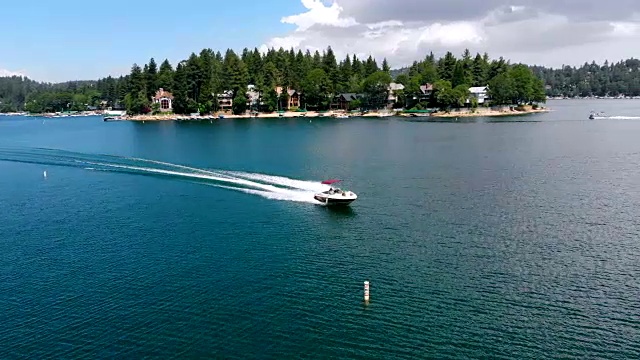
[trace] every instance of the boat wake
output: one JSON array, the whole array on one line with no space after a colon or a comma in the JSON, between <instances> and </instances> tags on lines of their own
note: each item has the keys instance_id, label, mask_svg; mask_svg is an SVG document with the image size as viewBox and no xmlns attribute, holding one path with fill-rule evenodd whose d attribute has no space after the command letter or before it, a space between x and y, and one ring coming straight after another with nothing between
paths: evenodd
<instances>
[{"instance_id":1,"label":"boat wake","mask_svg":"<svg viewBox=\"0 0 640 360\"><path fill-rule=\"evenodd\" d=\"M636 116L610 116L605 118L612 119L629 120L640 120L640 117Z\"/></svg>"},{"instance_id":2,"label":"boat wake","mask_svg":"<svg viewBox=\"0 0 640 360\"><path fill-rule=\"evenodd\" d=\"M38 148L22 150L10 149L0 149L0 161L71 167L76 167L91 171L101 171L153 176L159 176L187 180L209 186L255 195L274 200L301 202L315 204L322 204L314 199L314 194L318 192L328 190L328 186L322 184L318 181L308 181L293 179L286 177L256 173L220 170L205 169L146 159L108 155L93 155L60 150Z\"/></svg>"},{"instance_id":3,"label":"boat wake","mask_svg":"<svg viewBox=\"0 0 640 360\"><path fill-rule=\"evenodd\" d=\"M640 120L640 116L605 116L599 115L601 116L594 116L589 119L596 120Z\"/></svg>"}]
</instances>

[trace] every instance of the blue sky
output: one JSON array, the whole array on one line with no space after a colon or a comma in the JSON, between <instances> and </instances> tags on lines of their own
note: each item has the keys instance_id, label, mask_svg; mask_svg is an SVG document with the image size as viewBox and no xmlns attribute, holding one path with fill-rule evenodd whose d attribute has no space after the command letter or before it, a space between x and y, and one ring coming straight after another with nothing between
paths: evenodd
<instances>
[{"instance_id":1,"label":"blue sky","mask_svg":"<svg viewBox=\"0 0 640 360\"><path fill-rule=\"evenodd\" d=\"M60 81L74 79L93 79L110 74L119 74L128 70L134 62L143 63L154 57L158 63L167 57L173 63L207 47L223 51L229 47L240 50L245 47L258 47L272 36L291 30L293 26L279 22L285 12L300 12L304 9L299 0L274 0L262 1L250 0L228 1L212 0L156 1L124 0L97 1L65 0L7 0L2 2L0 13L2 36L2 50L0 54L0 69L24 73L33 79L45 81Z\"/></svg>"},{"instance_id":2,"label":"blue sky","mask_svg":"<svg viewBox=\"0 0 640 360\"><path fill-rule=\"evenodd\" d=\"M459 55L467 48L472 52L488 52L491 58L503 57L512 61L548 66L577 65L592 61L617 61L635 56L640 37L640 0L581 0L582 6L575 8L575 0L234 0L229 1L215 0L110 0L105 2L72 0L0 0L0 76L19 72L39 81L60 81L78 79L95 79L109 75L117 76L129 72L132 63L144 64L153 56L159 63L167 57L173 64L206 47L216 50L276 47L322 50L331 45L338 58L354 53L362 58L372 55L380 61L386 57L392 67L405 66L433 51L438 57L449 51Z\"/></svg>"}]
</instances>

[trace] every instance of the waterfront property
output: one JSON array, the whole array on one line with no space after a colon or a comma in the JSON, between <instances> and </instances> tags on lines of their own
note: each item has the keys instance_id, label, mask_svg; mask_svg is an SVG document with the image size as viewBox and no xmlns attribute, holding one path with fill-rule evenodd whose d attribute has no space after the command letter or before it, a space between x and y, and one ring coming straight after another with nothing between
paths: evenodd
<instances>
[{"instance_id":1,"label":"waterfront property","mask_svg":"<svg viewBox=\"0 0 640 360\"><path fill-rule=\"evenodd\" d=\"M247 100L247 107L250 109L256 109L260 107L263 103L261 100L261 94L257 89L255 85L248 85L247 90L246 96Z\"/></svg>"},{"instance_id":2,"label":"waterfront property","mask_svg":"<svg viewBox=\"0 0 640 360\"><path fill-rule=\"evenodd\" d=\"M301 103L301 94L299 91L289 88L287 88L286 92L288 100L286 104L281 104L286 108L299 108ZM283 94L284 90L284 88L279 86L280 87L276 87L276 93L279 97Z\"/></svg>"},{"instance_id":3,"label":"waterfront property","mask_svg":"<svg viewBox=\"0 0 640 360\"><path fill-rule=\"evenodd\" d=\"M399 99L399 94L405 89L404 85L397 83L393 82L389 84L388 89L387 107L392 107Z\"/></svg>"},{"instance_id":4,"label":"waterfront property","mask_svg":"<svg viewBox=\"0 0 640 360\"><path fill-rule=\"evenodd\" d=\"M434 89L433 84L428 83L420 86L420 91L419 98L421 101L424 100L428 100L431 98Z\"/></svg>"},{"instance_id":5,"label":"waterfront property","mask_svg":"<svg viewBox=\"0 0 640 360\"><path fill-rule=\"evenodd\" d=\"M351 93L343 93L335 96L332 102L331 107L332 110L346 110L344 111L350 110L354 101L359 100L362 96L361 94Z\"/></svg>"},{"instance_id":6,"label":"waterfront property","mask_svg":"<svg viewBox=\"0 0 640 360\"><path fill-rule=\"evenodd\" d=\"M227 111L231 111L233 106L233 91L229 90L226 90L216 96L218 104L218 108L223 112Z\"/></svg>"},{"instance_id":7,"label":"waterfront property","mask_svg":"<svg viewBox=\"0 0 640 360\"><path fill-rule=\"evenodd\" d=\"M160 111L165 112L169 112L173 110L172 102L174 98L170 92L166 91L161 87L156 93L154 97L152 97L152 102L155 104L159 104Z\"/></svg>"},{"instance_id":8,"label":"waterfront property","mask_svg":"<svg viewBox=\"0 0 640 360\"><path fill-rule=\"evenodd\" d=\"M482 86L484 87L473 87L469 88L469 91L470 97L466 102L468 105L471 101L471 99L475 99L477 100L477 104L482 105L489 101L488 91L488 87L486 86Z\"/></svg>"}]
</instances>

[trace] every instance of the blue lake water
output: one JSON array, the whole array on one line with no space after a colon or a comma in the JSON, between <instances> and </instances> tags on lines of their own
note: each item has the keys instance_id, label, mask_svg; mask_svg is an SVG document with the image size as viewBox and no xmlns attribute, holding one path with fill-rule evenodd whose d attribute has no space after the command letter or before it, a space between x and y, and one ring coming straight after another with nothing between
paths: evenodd
<instances>
[{"instance_id":1,"label":"blue lake water","mask_svg":"<svg viewBox=\"0 0 640 360\"><path fill-rule=\"evenodd\" d=\"M50 119L0 116L0 358L267 358L309 357L314 358L640 358L640 101L550 101L551 113L525 117L430 123L400 119L261 119L186 123L164 122L104 122L98 117ZM328 178L344 179L342 186L360 196L349 209L329 209L311 199ZM590 110L605 111L616 119L587 121ZM371 281L371 303L363 304L363 281Z\"/></svg>"}]
</instances>

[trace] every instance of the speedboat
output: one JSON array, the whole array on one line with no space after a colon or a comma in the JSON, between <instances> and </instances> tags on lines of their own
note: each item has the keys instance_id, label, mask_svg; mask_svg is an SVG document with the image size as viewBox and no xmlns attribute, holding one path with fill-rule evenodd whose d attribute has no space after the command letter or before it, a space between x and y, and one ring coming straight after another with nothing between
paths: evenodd
<instances>
[{"instance_id":1,"label":"speedboat","mask_svg":"<svg viewBox=\"0 0 640 360\"><path fill-rule=\"evenodd\" d=\"M345 191L338 188L333 187L334 183L335 184L341 181L339 180L327 180L322 182L322 184L331 186L329 190L319 193L315 194L314 199L328 206L347 206L357 199L357 195L350 191Z\"/></svg>"}]
</instances>

